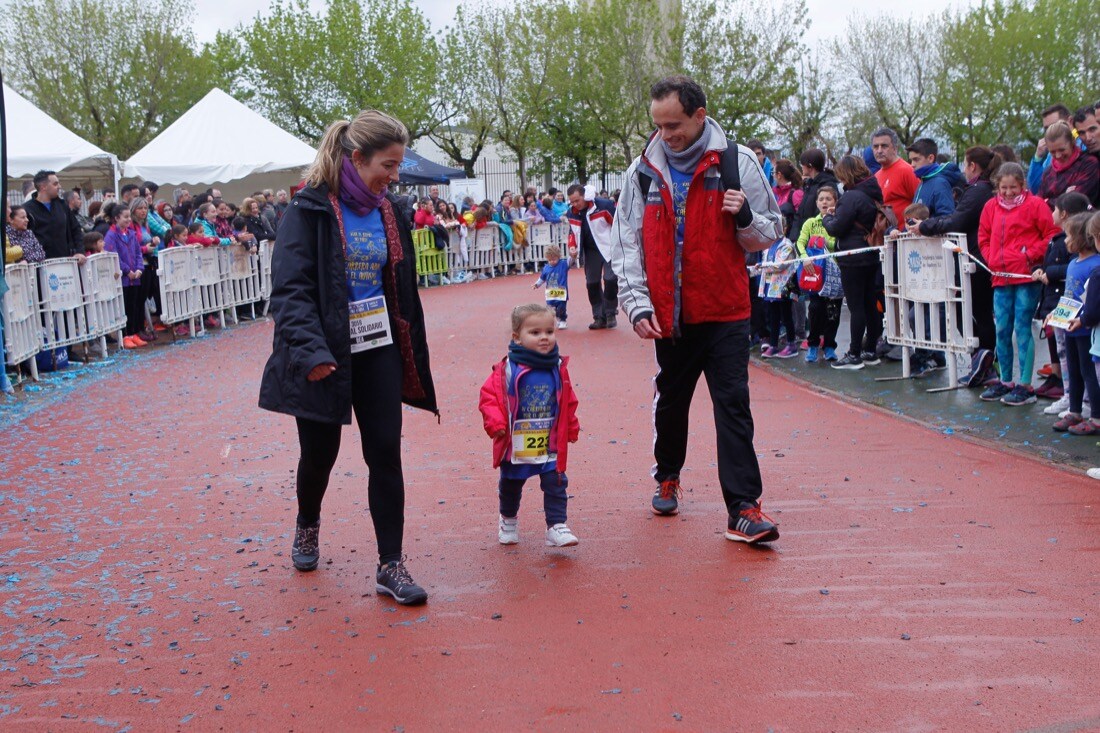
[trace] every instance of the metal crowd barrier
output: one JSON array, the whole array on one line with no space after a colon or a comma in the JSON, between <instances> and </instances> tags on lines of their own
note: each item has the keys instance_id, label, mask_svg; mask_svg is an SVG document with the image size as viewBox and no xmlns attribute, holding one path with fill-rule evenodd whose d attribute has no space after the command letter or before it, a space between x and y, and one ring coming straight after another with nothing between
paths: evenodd
<instances>
[{"instance_id":1,"label":"metal crowd barrier","mask_svg":"<svg viewBox=\"0 0 1100 733\"><path fill-rule=\"evenodd\" d=\"M236 307L251 306L255 318L255 304L266 299L270 292L270 254L271 242L261 241L257 254L242 245L208 247L190 246L167 248L158 252L158 274L160 285L162 306L161 321L167 325L187 322L192 338L204 330L203 316L216 314L223 324L227 314L237 323Z\"/></svg>"},{"instance_id":2,"label":"metal crowd barrier","mask_svg":"<svg viewBox=\"0 0 1100 733\"><path fill-rule=\"evenodd\" d=\"M126 321L118 256L114 253L106 252L88 257L81 264L72 258L49 259L39 263L18 263L5 267L5 277L10 289L0 302L0 315L4 323L4 351L6 364L14 366L28 361L32 378L38 379L37 365L34 358L38 353L66 346L98 340L102 354L106 354L106 334L115 334L120 342Z\"/></svg>"},{"instance_id":3,"label":"metal crowd barrier","mask_svg":"<svg viewBox=\"0 0 1100 733\"><path fill-rule=\"evenodd\" d=\"M568 223L554 224L546 223L528 226L526 246L514 246L509 250L502 250L502 241L498 226L493 222L480 229L467 228L465 263L460 248L460 237L453 236L447 247L440 249L436 248L434 232L426 228L413 231L414 245L417 255L417 272L419 276L436 275L446 275L453 281L458 273L464 272L491 277L506 273L509 269L531 264L539 267L546 262L545 252L548 245L555 244L561 248L563 257L568 257L567 246L569 227Z\"/></svg>"}]
</instances>

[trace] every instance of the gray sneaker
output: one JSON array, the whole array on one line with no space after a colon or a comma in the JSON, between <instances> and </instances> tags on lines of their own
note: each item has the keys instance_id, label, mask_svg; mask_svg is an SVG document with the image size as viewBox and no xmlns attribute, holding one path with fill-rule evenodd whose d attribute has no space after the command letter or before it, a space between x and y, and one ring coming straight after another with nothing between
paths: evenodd
<instances>
[{"instance_id":1,"label":"gray sneaker","mask_svg":"<svg viewBox=\"0 0 1100 733\"><path fill-rule=\"evenodd\" d=\"M312 571L317 567L319 556L319 521L309 526L296 526L295 535L292 548L292 560L295 568L300 571Z\"/></svg>"},{"instance_id":2,"label":"gray sneaker","mask_svg":"<svg viewBox=\"0 0 1100 733\"><path fill-rule=\"evenodd\" d=\"M376 593L381 594L387 594L394 598L399 605L417 605L425 603L427 599L427 594L425 590L414 582L404 564L404 560L394 561L378 566L376 578Z\"/></svg>"},{"instance_id":3,"label":"gray sneaker","mask_svg":"<svg viewBox=\"0 0 1100 733\"><path fill-rule=\"evenodd\" d=\"M678 498L682 493L678 477L665 480L661 482L656 490L652 500L652 509L655 514L667 516L678 514Z\"/></svg>"}]
</instances>

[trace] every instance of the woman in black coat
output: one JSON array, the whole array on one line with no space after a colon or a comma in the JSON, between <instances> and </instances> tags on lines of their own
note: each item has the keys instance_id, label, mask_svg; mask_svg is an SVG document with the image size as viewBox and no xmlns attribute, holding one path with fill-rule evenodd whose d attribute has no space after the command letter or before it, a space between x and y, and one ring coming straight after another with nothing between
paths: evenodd
<instances>
[{"instance_id":1,"label":"woman in black coat","mask_svg":"<svg viewBox=\"0 0 1100 733\"><path fill-rule=\"evenodd\" d=\"M275 324L273 351L263 373L259 406L296 417L301 453L297 476L298 516L292 555L296 569L314 570L319 560L319 525L321 504L339 448L342 424L349 424L354 411L362 437L362 451L369 470L368 501L379 549L375 592L391 595L399 603L409 605L426 602L427 593L413 581L402 560L404 488L401 460L402 402L438 414L429 361L422 308L416 287L415 256L406 216L386 187L397 180L409 134L398 120L378 111L363 111L352 121L333 122L321 142L316 160L306 174L307 184L294 198L282 220L273 254L271 308Z\"/></svg>"},{"instance_id":2,"label":"woman in black coat","mask_svg":"<svg viewBox=\"0 0 1100 733\"><path fill-rule=\"evenodd\" d=\"M963 233L967 236L968 253L983 262L978 243L978 231L981 214L985 204L995 195L990 177L1002 163L1001 156L985 146L976 146L966 150L963 174L968 184L960 197L952 214L927 219L910 226L908 231L926 236L935 236L950 233ZM991 274L979 266L970 277L974 328L981 349L995 350L996 345L995 324L993 314L993 291Z\"/></svg>"},{"instance_id":3,"label":"woman in black coat","mask_svg":"<svg viewBox=\"0 0 1100 733\"><path fill-rule=\"evenodd\" d=\"M874 365L880 362L874 351L878 340L882 333L882 317L878 309L879 296L881 289L878 278L881 271L879 255L876 251L837 258L845 297L850 313L850 342L848 353L830 366L839 369L862 369L865 364ZM883 204L883 196L877 181L860 157L848 155L840 160L835 169L836 176L846 189L833 210L824 212L822 223L828 233L836 239L838 251L850 251L869 247L865 237L874 227L879 205Z\"/></svg>"}]
</instances>

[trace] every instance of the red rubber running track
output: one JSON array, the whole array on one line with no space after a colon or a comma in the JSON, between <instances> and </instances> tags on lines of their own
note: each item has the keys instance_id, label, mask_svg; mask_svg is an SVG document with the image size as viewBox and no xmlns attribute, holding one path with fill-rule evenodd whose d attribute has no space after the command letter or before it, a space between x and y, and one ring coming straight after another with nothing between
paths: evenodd
<instances>
[{"instance_id":1,"label":"red rubber running track","mask_svg":"<svg viewBox=\"0 0 1100 733\"><path fill-rule=\"evenodd\" d=\"M588 332L582 284L575 281L571 328L560 337L581 399L582 438L570 455L570 523L582 544L562 551L545 547L538 485L530 481L520 517L522 544L508 549L496 543L496 477L476 406L479 385L506 347L510 307L538 298L530 275L423 293L443 423L420 411L405 412L406 545L411 571L432 595L427 607L404 609L374 595L375 551L356 433L348 427L323 514L321 568L297 574L289 563L297 448L292 419L255 408L259 374L270 347L271 323L247 325L183 346L146 353L70 398L6 428L0 498L2 619L0 623L0 725L6 730L613 730L1024 730L1100 730L1100 521L1100 483L830 398L753 368L752 391L765 488L764 509L780 523L782 538L769 550L727 542L713 459L714 430L704 385L697 392L681 516L661 519L650 514L652 348L621 325L617 332Z\"/></svg>"}]
</instances>

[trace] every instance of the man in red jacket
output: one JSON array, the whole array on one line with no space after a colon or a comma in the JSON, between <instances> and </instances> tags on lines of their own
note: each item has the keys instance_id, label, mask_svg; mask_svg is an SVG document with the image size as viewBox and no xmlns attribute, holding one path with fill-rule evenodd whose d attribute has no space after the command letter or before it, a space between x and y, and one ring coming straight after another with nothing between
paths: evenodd
<instances>
[{"instance_id":1,"label":"man in red jacket","mask_svg":"<svg viewBox=\"0 0 1100 733\"><path fill-rule=\"evenodd\" d=\"M728 512L727 539L753 543L778 539L777 526L760 510L762 481L754 447L748 385L749 338L751 309L745 251L763 251L783 236L778 206L754 153L746 147L729 143L719 125L705 113L706 97L700 86L687 76L671 76L652 86L650 112L657 128L642 155L631 164L615 216L607 256L619 281L619 303L639 338L654 339L658 367L654 415L656 463L652 473L658 484L651 505L658 515L676 515L681 491L679 475L686 458L689 407L698 379L705 373L714 408L719 481Z\"/></svg>"}]
</instances>

